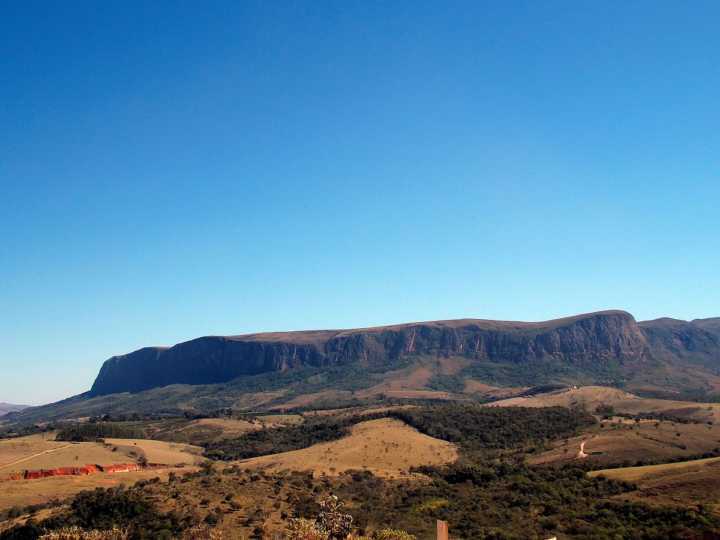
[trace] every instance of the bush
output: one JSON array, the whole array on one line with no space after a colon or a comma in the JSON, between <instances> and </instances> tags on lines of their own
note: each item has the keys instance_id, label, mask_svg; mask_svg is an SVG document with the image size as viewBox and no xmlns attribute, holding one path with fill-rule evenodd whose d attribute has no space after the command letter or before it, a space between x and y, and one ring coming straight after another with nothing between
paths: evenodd
<instances>
[{"instance_id":1,"label":"bush","mask_svg":"<svg viewBox=\"0 0 720 540\"><path fill-rule=\"evenodd\" d=\"M77 527L70 527L47 533L40 536L40 540L128 540L129 536L127 531L115 528L115 529L105 531L93 530L87 531Z\"/></svg>"},{"instance_id":2,"label":"bush","mask_svg":"<svg viewBox=\"0 0 720 540\"><path fill-rule=\"evenodd\" d=\"M172 512L166 514L159 512L152 502L147 499L140 489L127 489L119 487L107 489L98 488L92 491L84 491L75 496L68 511L48 519L39 524L30 522L23 526L17 526L0 533L0 540L36 540L43 534L55 535L47 538L74 538L71 534L96 534L96 536L79 536L79 538L126 538L133 540L175 538L186 528L196 524L189 519L181 520ZM103 534L111 536L97 536L97 534Z\"/></svg>"}]
</instances>

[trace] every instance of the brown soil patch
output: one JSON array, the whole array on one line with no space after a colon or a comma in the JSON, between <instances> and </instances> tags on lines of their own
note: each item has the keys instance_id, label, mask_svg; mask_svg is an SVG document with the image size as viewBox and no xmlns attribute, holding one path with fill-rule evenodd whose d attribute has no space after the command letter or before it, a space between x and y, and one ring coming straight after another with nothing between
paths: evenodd
<instances>
[{"instance_id":1,"label":"brown soil patch","mask_svg":"<svg viewBox=\"0 0 720 540\"><path fill-rule=\"evenodd\" d=\"M364 390L356 391L355 396L359 398L368 398L382 394L391 395L392 392L393 397L405 397L394 393L399 392L403 392L409 390L422 390L433 376L433 372L428 366L421 366L406 370L401 370L388 373L383 382Z\"/></svg>"},{"instance_id":2,"label":"brown soil patch","mask_svg":"<svg viewBox=\"0 0 720 540\"><path fill-rule=\"evenodd\" d=\"M472 363L470 360L460 357L450 357L446 358L437 358L438 372L442 375L455 375Z\"/></svg>"},{"instance_id":3,"label":"brown soil patch","mask_svg":"<svg viewBox=\"0 0 720 540\"><path fill-rule=\"evenodd\" d=\"M270 407L269 410L284 410L311 406L313 403L324 400L333 400L348 399L352 397L352 393L347 391L342 391L329 390L325 391L307 394L299 395L284 403Z\"/></svg>"},{"instance_id":4,"label":"brown soil patch","mask_svg":"<svg viewBox=\"0 0 720 540\"><path fill-rule=\"evenodd\" d=\"M502 398L515 395L527 389L527 387L495 387L474 379L466 379L464 382L464 393L479 394L494 398Z\"/></svg>"}]
</instances>

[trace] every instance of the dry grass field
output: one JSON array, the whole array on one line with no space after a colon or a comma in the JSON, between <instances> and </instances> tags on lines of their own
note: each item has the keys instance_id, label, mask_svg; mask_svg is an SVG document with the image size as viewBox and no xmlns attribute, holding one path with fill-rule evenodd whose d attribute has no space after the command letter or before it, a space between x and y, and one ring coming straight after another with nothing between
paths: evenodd
<instances>
[{"instance_id":1,"label":"dry grass field","mask_svg":"<svg viewBox=\"0 0 720 540\"><path fill-rule=\"evenodd\" d=\"M266 414L257 417L245 419L231 418L204 418L192 420L179 420L164 422L151 422L144 426L146 432L150 438L164 441L179 442L196 445L236 438L252 431L270 427L277 427L289 425L295 425L304 421L303 416L295 414Z\"/></svg>"},{"instance_id":2,"label":"dry grass field","mask_svg":"<svg viewBox=\"0 0 720 540\"><path fill-rule=\"evenodd\" d=\"M571 388L523 397L516 397L494 402L490 406L504 407L509 406L536 407L548 407L553 406L573 407L582 406L593 412L598 405L612 405L616 408L626 406L630 402L641 398L615 388L596 386L584 386L586 387Z\"/></svg>"},{"instance_id":3,"label":"dry grass field","mask_svg":"<svg viewBox=\"0 0 720 540\"><path fill-rule=\"evenodd\" d=\"M274 411L280 411L311 406L313 403L320 402L327 400L340 400L351 399L353 396L352 392L348 391L327 390L325 391L299 395L289 400L278 405L272 406L267 410Z\"/></svg>"},{"instance_id":4,"label":"dry grass field","mask_svg":"<svg viewBox=\"0 0 720 540\"><path fill-rule=\"evenodd\" d=\"M193 465L201 463L203 459L201 456L202 448L186 444L153 440L141 439L113 439L107 438L104 442L118 449L117 454L144 456L148 462L170 465L177 465L186 464Z\"/></svg>"},{"instance_id":5,"label":"dry grass field","mask_svg":"<svg viewBox=\"0 0 720 540\"><path fill-rule=\"evenodd\" d=\"M588 473L592 476L601 476L635 483L639 487L636 491L623 495L621 499L655 505L666 505L683 507L704 505L720 517L720 457L706 459L650 466L600 470Z\"/></svg>"},{"instance_id":6,"label":"dry grass field","mask_svg":"<svg viewBox=\"0 0 720 540\"><path fill-rule=\"evenodd\" d=\"M642 484L658 478L662 478L667 479L682 474L701 472L711 475L716 468L720 473L720 457L711 458L655 465L648 465L644 466L615 468L592 471L588 475L592 477L601 476L612 479L630 482L638 482Z\"/></svg>"},{"instance_id":7,"label":"dry grass field","mask_svg":"<svg viewBox=\"0 0 720 540\"><path fill-rule=\"evenodd\" d=\"M248 432L259 429L263 426L259 423L244 420L221 418L205 418L195 420L175 426L164 426L151 436L158 439L199 444L200 443L209 442L238 437Z\"/></svg>"},{"instance_id":8,"label":"dry grass field","mask_svg":"<svg viewBox=\"0 0 720 540\"><path fill-rule=\"evenodd\" d=\"M581 444L585 440L585 451L590 459L606 464L619 464L641 460L665 460L681 457L689 457L713 451L720 446L720 426L694 423L685 424L668 421L649 421L616 420L602 421L600 425L577 437L555 443L552 449L528 459L531 464L543 464L575 460Z\"/></svg>"},{"instance_id":9,"label":"dry grass field","mask_svg":"<svg viewBox=\"0 0 720 540\"><path fill-rule=\"evenodd\" d=\"M348 470L367 470L378 476L385 477L409 477L408 469L413 466L442 464L454 461L458 455L455 446L450 443L429 437L397 420L384 418L360 423L353 428L350 436L328 443L318 444L305 449L244 460L238 463L242 468L256 468L274 471L288 470L303 471L311 471L316 475L335 475Z\"/></svg>"},{"instance_id":10,"label":"dry grass field","mask_svg":"<svg viewBox=\"0 0 720 540\"><path fill-rule=\"evenodd\" d=\"M356 395L360 398L365 398L375 396L382 394L388 395L410 391L424 390L426 386L433 376L433 370L426 366L420 366L388 373L383 382L367 389L356 392Z\"/></svg>"},{"instance_id":11,"label":"dry grass field","mask_svg":"<svg viewBox=\"0 0 720 540\"><path fill-rule=\"evenodd\" d=\"M55 433L44 433L25 437L4 440L0 440L0 473L4 472L10 472L8 468L16 462L29 459L33 456L46 452L56 451L61 448L65 447L68 443L54 441Z\"/></svg>"},{"instance_id":12,"label":"dry grass field","mask_svg":"<svg viewBox=\"0 0 720 540\"><path fill-rule=\"evenodd\" d=\"M304 417L311 417L335 416L339 418L360 417L394 410L403 410L416 408L418 405L381 405L379 406L361 406L338 409L331 409L310 411L303 413Z\"/></svg>"},{"instance_id":13,"label":"dry grass field","mask_svg":"<svg viewBox=\"0 0 720 540\"><path fill-rule=\"evenodd\" d=\"M467 394L479 394L491 398L495 398L499 399L505 397L515 395L527 389L527 387L498 387L490 385L474 379L465 379L463 392Z\"/></svg>"},{"instance_id":14,"label":"dry grass field","mask_svg":"<svg viewBox=\"0 0 720 540\"><path fill-rule=\"evenodd\" d=\"M384 395L391 398L410 399L434 399L445 400L453 398L450 393L431 389L428 385L436 374L443 375L451 375L455 374L468 364L467 360L458 358L441 358L430 360L424 360L421 365L415 365L408 368L386 373L383 382L366 389L355 392L354 396L360 399L364 399Z\"/></svg>"},{"instance_id":15,"label":"dry grass field","mask_svg":"<svg viewBox=\"0 0 720 540\"><path fill-rule=\"evenodd\" d=\"M295 425L303 423L304 419L303 415L297 414L268 414L255 417L260 422L261 426L268 427L277 427Z\"/></svg>"},{"instance_id":16,"label":"dry grass field","mask_svg":"<svg viewBox=\"0 0 720 540\"><path fill-rule=\"evenodd\" d=\"M34 469L81 466L88 464L102 464L125 463L133 460L127 452L115 451L101 444L92 442L82 443L72 443L56 441L53 439L43 438L43 434L4 440L0 440L0 478L15 472L19 472L28 469Z\"/></svg>"},{"instance_id":17,"label":"dry grass field","mask_svg":"<svg viewBox=\"0 0 720 540\"><path fill-rule=\"evenodd\" d=\"M340 402L351 400L372 400L382 396L399 399L422 399L445 400L461 397L450 392L439 390L432 388L432 380L439 375L448 376L455 375L471 363L465 358L450 357L452 358L424 358L407 367L383 373L381 381L368 387L355 390L335 390L331 389L297 395L287 401L273 405L267 409L275 412L299 408L309 408L315 406L321 406L330 401ZM512 393L506 390L498 389L503 396Z\"/></svg>"},{"instance_id":18,"label":"dry grass field","mask_svg":"<svg viewBox=\"0 0 720 540\"><path fill-rule=\"evenodd\" d=\"M54 477L35 480L23 480L0 483L0 510L16 507L24 507L30 505L44 503L54 499L62 500L82 491L99 487L106 488L113 487L123 484L129 486L140 480L158 477L166 480L171 470L178 474L196 470L196 467L187 467L180 469L162 469L110 474L101 473L87 476L76 476Z\"/></svg>"},{"instance_id":19,"label":"dry grass field","mask_svg":"<svg viewBox=\"0 0 720 540\"><path fill-rule=\"evenodd\" d=\"M87 464L99 464L104 465L135 462L140 456L145 455L148 461L170 465L187 464L187 468L174 471L195 470L194 465L201 462L200 448L183 444L149 440L115 439L106 439L106 444L92 442L72 443L57 441L46 435L34 435L0 441L0 510L12 507L43 503L53 499L62 499L85 489L116 486L122 483L131 484L140 479L168 476L170 469L163 469L111 474L99 473L86 476L75 476L55 477L31 480L5 480L11 473L31 469L44 469L83 466Z\"/></svg>"},{"instance_id":20,"label":"dry grass field","mask_svg":"<svg viewBox=\"0 0 720 540\"><path fill-rule=\"evenodd\" d=\"M576 387L532 396L511 398L492 403L491 406L547 407L552 406L575 407L583 407L592 413L599 405L608 405L613 406L616 412L631 414L648 413L655 412L702 421L709 421L720 423L720 403L704 403L643 398L615 388L595 386Z\"/></svg>"}]
</instances>

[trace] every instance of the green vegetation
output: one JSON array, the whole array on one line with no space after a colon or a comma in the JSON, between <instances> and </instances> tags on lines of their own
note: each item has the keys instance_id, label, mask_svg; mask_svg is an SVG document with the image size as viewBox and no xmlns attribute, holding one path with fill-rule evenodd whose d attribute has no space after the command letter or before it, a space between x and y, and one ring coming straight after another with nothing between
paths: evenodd
<instances>
[{"instance_id":1,"label":"green vegetation","mask_svg":"<svg viewBox=\"0 0 720 540\"><path fill-rule=\"evenodd\" d=\"M282 390L282 395L272 400L262 402L265 410L275 405L280 405L296 396L330 390L348 392L367 388L380 383L387 372L402 369L412 365L418 359L410 358L392 362L391 364L366 368L358 365L329 366L321 368L309 367L242 377L226 383L191 385L172 385L139 392L97 396L83 394L54 404L27 409L17 420L25 425L34 423L89 416L103 417L109 415L110 419L163 418L202 416L224 409L243 410L256 410L252 395ZM338 404L345 405L361 403L350 398L342 400ZM329 401L322 405L328 407L336 405Z\"/></svg>"},{"instance_id":2,"label":"green vegetation","mask_svg":"<svg viewBox=\"0 0 720 540\"><path fill-rule=\"evenodd\" d=\"M120 422L92 422L88 423L81 423L63 426L59 431L55 440L64 441L80 442L87 441L94 441L98 439L109 438L141 439L146 438L145 431L136 426L127 424Z\"/></svg>"},{"instance_id":3,"label":"green vegetation","mask_svg":"<svg viewBox=\"0 0 720 540\"><path fill-rule=\"evenodd\" d=\"M609 416L617 416L638 421L647 420L667 421L682 424L712 424L712 421L702 420L685 416L681 416L660 411L654 411L650 412L646 412L633 414L628 413L616 412L611 413ZM691 414L700 410L699 406L698 408L687 409L686 414Z\"/></svg>"},{"instance_id":4,"label":"green vegetation","mask_svg":"<svg viewBox=\"0 0 720 540\"><path fill-rule=\"evenodd\" d=\"M594 418L585 412L560 407L540 408L495 408L451 403L422 408L392 411L387 414L401 420L430 436L459 444L467 451L508 449L531 445L541 445L552 440L573 436L581 429L595 424Z\"/></svg>"},{"instance_id":5,"label":"green vegetation","mask_svg":"<svg viewBox=\"0 0 720 540\"><path fill-rule=\"evenodd\" d=\"M423 483L407 479L382 479L364 471L350 471L339 476L314 478L311 474L294 472L271 474L243 469L241 464L222 469L209 463L199 471L180 477L172 474L168 482L144 481L129 489L96 490L79 494L54 516L40 523L31 522L0 534L0 540L36 538L44 531L75 527L91 530L124 529L133 539L179 537L199 523L212 527L241 523L251 538L268 537L269 514L275 510L290 528L317 532L320 538L338 537L349 528L366 538L430 538L436 518L448 521L453 538L489 540L559 537L579 539L687 539L720 536L720 519L704 508L655 507L623 500L621 495L635 491L635 485L585 474L593 465L586 463L557 466L527 466L525 455L547 447L551 442L576 435L596 421L585 411L560 408L491 408L470 404L446 403L352 417L308 416L304 424L254 431L237 438L206 445L206 456L221 460L232 460L302 448L342 437L358 422L379 417L399 418L427 435L457 443L462 455L456 463L445 466L416 468L429 479ZM333 494L346 503L342 510L318 504ZM254 502L238 502L236 496L253 491ZM223 520L240 509L243 517ZM158 508L173 508L168 513Z\"/></svg>"},{"instance_id":6,"label":"green vegetation","mask_svg":"<svg viewBox=\"0 0 720 540\"><path fill-rule=\"evenodd\" d=\"M580 411L572 411L561 407L547 408L492 408L450 403L407 410L395 410L341 419L322 417L309 418L302 425L260 430L247 433L240 437L206 444L206 457L221 460L237 460L305 448L314 444L336 440L349 434L351 427L361 421L387 417L399 419L414 427L427 435L463 445L469 450L493 450L514 448L526 445L541 445L550 440L575 435L579 429L592 425L595 421L592 416Z\"/></svg>"},{"instance_id":7,"label":"green vegetation","mask_svg":"<svg viewBox=\"0 0 720 540\"><path fill-rule=\"evenodd\" d=\"M362 529L388 523L422 537L427 536L435 519L448 521L455 537L478 539L522 539L534 536L543 537L561 534L580 539L629 538L693 538L700 532L720 533L720 521L704 509L659 509L612 499L616 495L635 490L631 484L586 476L586 467L571 466L553 467L528 467L520 450L572 435L595 422L585 412L558 408L534 409L511 408L505 409L482 408L472 405L447 404L431 407L391 412L387 415L404 420L426 434L460 444L463 456L457 463L444 467L425 467L417 469L431 478L431 483L410 483L381 480L366 472L352 472L335 479L324 480L326 487L354 504L352 511L356 525ZM301 496L296 503L303 515L312 514L314 507L310 496Z\"/></svg>"},{"instance_id":8,"label":"green vegetation","mask_svg":"<svg viewBox=\"0 0 720 540\"><path fill-rule=\"evenodd\" d=\"M662 508L656 509L643 505L612 500L613 496L632 490L633 486L619 482L588 478L582 468L573 467L551 468L531 468L519 463L498 460L480 465L456 465L438 469L423 469L431 478L431 483L412 483L385 481L364 472L355 472L327 481L327 489L354 504L348 509L354 517L354 522L360 530L378 527L387 522L422 538L430 537L436 518L448 521L453 538L476 539L507 539L546 538L558 534L577 539L629 539L698 538L704 532L720 533L720 521L703 509L694 510ZM303 494L297 502L297 508L305 515L312 515L315 507L311 494Z\"/></svg>"},{"instance_id":9,"label":"green vegetation","mask_svg":"<svg viewBox=\"0 0 720 540\"><path fill-rule=\"evenodd\" d=\"M595 384L618 387L624 387L627 379L622 370L622 366L616 361L575 364L554 360L539 360L520 364L509 362L474 362L454 375L435 375L428 386L433 389L454 392L462 392L465 380L469 378L479 380L494 386L527 386L551 384L562 382L569 384Z\"/></svg>"},{"instance_id":10,"label":"green vegetation","mask_svg":"<svg viewBox=\"0 0 720 540\"><path fill-rule=\"evenodd\" d=\"M36 539L45 532L73 527L84 529L102 530L123 529L127 531L129 540L168 539L174 538L184 530L197 524L191 515L181 515L175 512L163 513L158 510L155 505L142 490L142 484L130 489L118 488L103 489L99 488L92 491L84 491L74 497L67 510L40 523L30 522L23 526L15 527L0 534L0 540Z\"/></svg>"},{"instance_id":11,"label":"green vegetation","mask_svg":"<svg viewBox=\"0 0 720 540\"><path fill-rule=\"evenodd\" d=\"M306 448L314 444L336 440L347 435L353 425L361 421L385 416L385 414L377 414L338 420L334 418L308 418L303 424L248 432L240 437L206 444L205 456L211 459L224 460L233 460L242 459Z\"/></svg>"}]
</instances>

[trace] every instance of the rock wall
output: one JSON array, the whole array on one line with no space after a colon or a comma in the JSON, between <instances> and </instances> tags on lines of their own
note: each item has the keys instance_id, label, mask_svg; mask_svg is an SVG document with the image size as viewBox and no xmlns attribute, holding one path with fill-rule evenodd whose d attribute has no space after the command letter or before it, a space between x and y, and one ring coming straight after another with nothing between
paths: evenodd
<instances>
[{"instance_id":1,"label":"rock wall","mask_svg":"<svg viewBox=\"0 0 720 540\"><path fill-rule=\"evenodd\" d=\"M130 472L151 469L169 468L169 465L153 463L143 466L136 463L124 463L107 465L89 464L79 467L62 467L49 469L27 470L21 473L14 473L5 478L8 480L30 480L62 476L81 476L102 473L115 473Z\"/></svg>"},{"instance_id":2,"label":"rock wall","mask_svg":"<svg viewBox=\"0 0 720 540\"><path fill-rule=\"evenodd\" d=\"M632 315L621 311L609 311L539 323L506 322L477 320L443 321L344 331L293 332L230 337L203 337L168 348L145 348L126 355L113 357L104 363L91 390L92 396L124 392L135 392L173 384L209 384L226 382L241 376L283 371L297 367L341 365L359 362L365 365L390 365L406 355L464 356L471 359L522 363L551 359L576 364L611 360L628 361L641 359L647 351L648 342Z\"/></svg>"}]
</instances>

